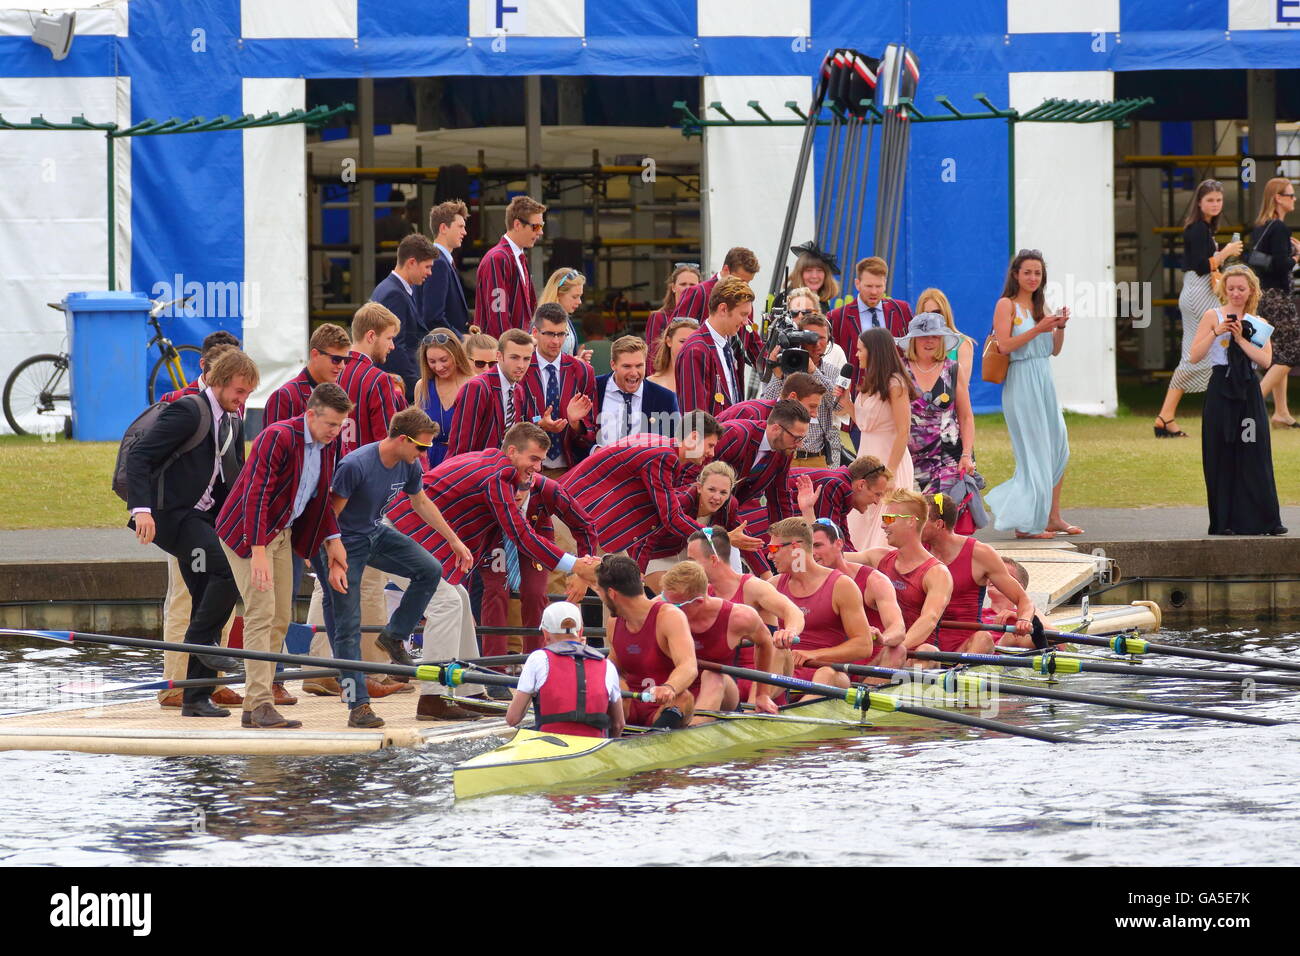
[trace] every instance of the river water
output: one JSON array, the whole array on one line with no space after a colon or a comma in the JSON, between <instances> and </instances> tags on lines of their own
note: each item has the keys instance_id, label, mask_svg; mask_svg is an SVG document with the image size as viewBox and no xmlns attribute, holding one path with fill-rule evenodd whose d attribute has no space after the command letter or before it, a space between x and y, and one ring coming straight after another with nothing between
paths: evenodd
<instances>
[{"instance_id":1,"label":"river water","mask_svg":"<svg viewBox=\"0 0 1300 956\"><path fill-rule=\"evenodd\" d=\"M427 752L399 750L347 757L140 757L0 751L0 863L12 865L543 864L783 864L1296 865L1300 856L1300 725L1259 727L1111 710L1093 706L1016 700L998 718L1093 740L1093 746L1053 745L962 730L915 730L786 746L702 767L649 772L628 780L544 793L484 797L456 804L450 784L453 764L492 746L481 741ZM0 710L40 705L13 692L45 669L75 667L78 679L149 680L158 674L153 652L58 647L0 637ZM1251 702L1240 685L1086 675L1068 678L1067 688L1225 709L1300 721L1300 688L1255 686ZM1300 631L1268 626L1262 630L1164 632L1165 642L1300 660ZM1165 665L1198 667L1200 663L1158 658Z\"/></svg>"}]
</instances>

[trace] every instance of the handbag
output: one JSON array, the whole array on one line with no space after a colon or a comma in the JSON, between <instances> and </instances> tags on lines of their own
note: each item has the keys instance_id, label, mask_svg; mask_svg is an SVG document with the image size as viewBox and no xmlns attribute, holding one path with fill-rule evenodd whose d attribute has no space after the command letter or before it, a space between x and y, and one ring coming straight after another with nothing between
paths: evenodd
<instances>
[{"instance_id":1,"label":"handbag","mask_svg":"<svg viewBox=\"0 0 1300 956\"><path fill-rule=\"evenodd\" d=\"M1269 272L1272 268L1274 257L1270 254L1259 252L1257 243L1255 248L1249 253L1246 260L1246 264L1257 273ZM1261 242L1268 233L1268 229L1275 223L1281 221L1275 219L1269 223L1260 237Z\"/></svg>"},{"instance_id":2,"label":"handbag","mask_svg":"<svg viewBox=\"0 0 1300 956\"><path fill-rule=\"evenodd\" d=\"M998 346L995 334L991 333L986 338L982 355L981 376L984 381L993 384L1001 384L1005 382L1010 362L1009 357L1002 352Z\"/></svg>"}]
</instances>

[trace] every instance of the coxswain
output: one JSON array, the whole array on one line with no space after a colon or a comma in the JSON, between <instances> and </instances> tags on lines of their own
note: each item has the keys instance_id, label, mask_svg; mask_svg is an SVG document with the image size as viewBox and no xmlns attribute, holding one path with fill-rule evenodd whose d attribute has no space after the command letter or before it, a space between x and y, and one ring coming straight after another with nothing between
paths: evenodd
<instances>
[{"instance_id":1,"label":"coxswain","mask_svg":"<svg viewBox=\"0 0 1300 956\"><path fill-rule=\"evenodd\" d=\"M1031 635L1035 609L1033 601L1007 569L999 553L988 544L954 533L957 511L955 504L946 494L927 496L929 518L922 529L922 541L927 550L947 566L952 578L952 593L945 616L949 621L980 622L986 589L991 584L1015 604L1017 614L1013 622L1016 636L1027 639ZM940 651L982 654L993 653L995 640L991 632L950 629L941 626L936 637Z\"/></svg>"},{"instance_id":2,"label":"coxswain","mask_svg":"<svg viewBox=\"0 0 1300 956\"><path fill-rule=\"evenodd\" d=\"M754 609L709 594L709 582L703 567L694 561L686 559L664 573L662 601L683 611L691 631L697 661L707 661L727 665L732 663L743 641L752 644L758 670L772 672L773 637ZM733 677L710 670L701 670L692 691L697 710L737 710L741 694ZM759 686L753 702L761 713L777 713L777 708L766 686ZM692 723L703 723L707 719L697 716Z\"/></svg>"},{"instance_id":3,"label":"coxswain","mask_svg":"<svg viewBox=\"0 0 1300 956\"><path fill-rule=\"evenodd\" d=\"M792 600L805 616L799 644L790 651L794 677L842 687L849 687L848 676L824 665L831 663L847 663L870 658L873 651L873 639L865 613L862 595L850 576L818 564L813 555L811 527L803 518L782 519L771 527L768 552L779 574L771 581L776 590Z\"/></svg>"},{"instance_id":4,"label":"coxswain","mask_svg":"<svg viewBox=\"0 0 1300 956\"><path fill-rule=\"evenodd\" d=\"M679 609L663 602L647 599L638 565L628 556L607 554L596 568L597 590L614 621L609 654L621 674L624 686L635 693L650 693L653 700L626 699L624 704L626 724L672 729L688 723L694 712L694 698L690 690L698 675L693 640L685 614Z\"/></svg>"},{"instance_id":5,"label":"coxswain","mask_svg":"<svg viewBox=\"0 0 1300 956\"><path fill-rule=\"evenodd\" d=\"M581 610L567 600L548 604L542 615L540 628L545 645L529 655L522 668L517 686L506 714L507 724L518 727L531 704L535 707L535 730L550 733L589 737L619 737L624 725L621 684L617 669L603 654L587 645L583 632Z\"/></svg>"}]
</instances>

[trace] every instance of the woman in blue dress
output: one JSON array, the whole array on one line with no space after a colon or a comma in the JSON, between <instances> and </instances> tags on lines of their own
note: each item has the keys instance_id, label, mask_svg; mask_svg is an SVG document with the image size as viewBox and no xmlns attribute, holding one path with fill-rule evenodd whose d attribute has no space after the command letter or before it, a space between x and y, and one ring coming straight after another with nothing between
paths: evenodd
<instances>
[{"instance_id":1,"label":"woman in blue dress","mask_svg":"<svg viewBox=\"0 0 1300 956\"><path fill-rule=\"evenodd\" d=\"M455 402L462 386L473 377L474 372L462 343L452 330L444 328L437 328L428 333L421 341L418 349L420 378L414 388L414 402L425 411L438 427L433 446L427 451L429 468L434 467L442 461L447 453L449 432L454 412Z\"/></svg>"},{"instance_id":2,"label":"woman in blue dress","mask_svg":"<svg viewBox=\"0 0 1300 956\"><path fill-rule=\"evenodd\" d=\"M1048 315L1045 304L1046 267L1040 251L1022 249L1011 262L1003 293L995 308L993 328L999 350L1011 358L1001 400L1017 466L1011 479L986 493L985 502L996 513L995 528L1015 531L1017 538L1052 538L1059 534L1078 535L1084 531L1068 523L1060 513L1061 486L1069 454L1068 437L1051 372L1050 358L1061 352L1070 309Z\"/></svg>"}]
</instances>

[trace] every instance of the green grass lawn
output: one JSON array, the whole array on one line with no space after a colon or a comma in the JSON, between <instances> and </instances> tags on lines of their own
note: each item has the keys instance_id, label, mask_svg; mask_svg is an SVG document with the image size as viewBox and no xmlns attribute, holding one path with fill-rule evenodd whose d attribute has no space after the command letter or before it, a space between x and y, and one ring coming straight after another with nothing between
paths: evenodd
<instances>
[{"instance_id":1,"label":"green grass lawn","mask_svg":"<svg viewBox=\"0 0 1300 956\"><path fill-rule=\"evenodd\" d=\"M1177 422L1193 436L1187 439L1157 440L1152 435L1151 420L1163 394L1163 385L1123 385L1120 414L1114 418L1066 415L1072 452L1062 502L1067 507L1132 507L1187 505L1203 507L1205 503L1200 454L1200 396L1186 400ZM109 487L117 449L114 443L44 442L40 436L4 436L0 438L0 530L51 527L118 527L125 523L125 507ZM979 466L991 486L1009 478L1015 466L1002 415L978 415L976 447ZM1282 504L1300 504L1300 430L1272 431L1275 475Z\"/></svg>"}]
</instances>

